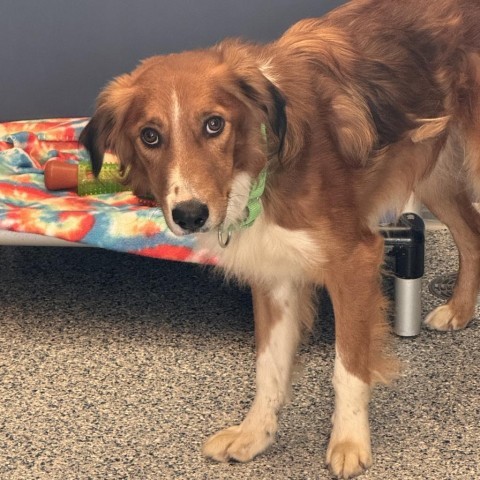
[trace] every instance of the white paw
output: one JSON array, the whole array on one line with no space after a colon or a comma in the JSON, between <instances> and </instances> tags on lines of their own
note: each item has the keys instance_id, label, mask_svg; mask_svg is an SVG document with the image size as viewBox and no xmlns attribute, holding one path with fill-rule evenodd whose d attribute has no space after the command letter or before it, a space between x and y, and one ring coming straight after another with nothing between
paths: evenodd
<instances>
[{"instance_id":1,"label":"white paw","mask_svg":"<svg viewBox=\"0 0 480 480\"><path fill-rule=\"evenodd\" d=\"M363 443L352 441L335 442L331 439L327 452L326 462L332 474L338 478L343 479L347 479L355 477L361 474L372 465L372 457L370 443Z\"/></svg>"},{"instance_id":2,"label":"white paw","mask_svg":"<svg viewBox=\"0 0 480 480\"><path fill-rule=\"evenodd\" d=\"M457 330L464 328L469 322L471 318L470 317L464 318L454 312L452 308L449 304L445 304L436 308L428 314L425 320L425 324L430 328L442 331Z\"/></svg>"},{"instance_id":3,"label":"white paw","mask_svg":"<svg viewBox=\"0 0 480 480\"><path fill-rule=\"evenodd\" d=\"M264 430L251 430L239 425L221 431L215 434L208 439L203 446L202 453L206 456L220 462L225 462L232 460L243 462L247 462L266 449L274 442L275 434Z\"/></svg>"}]
</instances>

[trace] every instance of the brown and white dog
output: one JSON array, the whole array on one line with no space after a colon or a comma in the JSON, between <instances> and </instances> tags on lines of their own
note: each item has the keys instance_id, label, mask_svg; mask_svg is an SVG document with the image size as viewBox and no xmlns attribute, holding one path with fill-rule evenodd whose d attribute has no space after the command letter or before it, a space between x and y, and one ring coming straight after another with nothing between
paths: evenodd
<instances>
[{"instance_id":1,"label":"brown and white dog","mask_svg":"<svg viewBox=\"0 0 480 480\"><path fill-rule=\"evenodd\" d=\"M212 48L146 59L137 69L112 81L99 96L97 108L81 139L90 151L95 172L100 171L105 149L115 151L135 193L151 193L162 208L168 226L175 235L196 234L200 248L207 248L228 274L250 284L253 292L257 357L257 392L252 408L242 423L217 433L205 442L204 455L220 461L249 461L273 443L277 429L277 414L288 398L293 361L302 331L311 327L314 312L312 294L315 285L327 286L335 310L336 356L333 380L336 398L327 462L334 474L345 479L359 474L372 463L368 414L371 385L391 379L396 367L386 348L388 332L379 275L383 259L383 241L376 228L380 217L388 211L400 211L412 191L450 228L460 252L460 270L452 299L429 314L425 323L438 330L462 329L472 318L480 281L480 217L470 202L480 188L480 1L476 0L355 0L322 18L300 21L275 42L263 46L230 39ZM249 228L240 228L252 184L266 167L266 188L261 198L262 212Z\"/></svg>"}]
</instances>

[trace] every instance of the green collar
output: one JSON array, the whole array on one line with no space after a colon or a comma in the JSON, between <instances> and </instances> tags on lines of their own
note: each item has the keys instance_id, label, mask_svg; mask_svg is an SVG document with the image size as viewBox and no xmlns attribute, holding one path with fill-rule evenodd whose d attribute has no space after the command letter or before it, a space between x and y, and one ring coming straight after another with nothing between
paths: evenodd
<instances>
[{"instance_id":1,"label":"green collar","mask_svg":"<svg viewBox=\"0 0 480 480\"><path fill-rule=\"evenodd\" d=\"M237 229L242 229L251 227L262 211L261 197L264 193L267 175L267 165L260 173L256 180L252 183L246 208L247 214L245 218L239 223L229 225L225 230L223 224L219 227L218 234L218 240L220 245L224 248L229 244L233 231ZM262 123L261 128L262 138L267 146L267 140L266 125Z\"/></svg>"},{"instance_id":2,"label":"green collar","mask_svg":"<svg viewBox=\"0 0 480 480\"><path fill-rule=\"evenodd\" d=\"M267 168L265 167L260 173L256 180L253 183L250 190L249 197L246 208L247 214L243 221L238 224L238 228L247 228L253 225L254 221L255 221L262 211L262 206L260 200L264 192L266 182L267 174Z\"/></svg>"}]
</instances>

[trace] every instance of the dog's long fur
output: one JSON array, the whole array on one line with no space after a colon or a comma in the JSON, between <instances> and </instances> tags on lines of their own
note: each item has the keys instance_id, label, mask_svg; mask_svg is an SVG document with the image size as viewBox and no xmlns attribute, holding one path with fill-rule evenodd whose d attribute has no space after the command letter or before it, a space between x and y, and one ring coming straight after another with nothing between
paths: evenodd
<instances>
[{"instance_id":1,"label":"dog's long fur","mask_svg":"<svg viewBox=\"0 0 480 480\"><path fill-rule=\"evenodd\" d=\"M479 0L355 0L323 17L298 22L277 41L263 46L230 39L210 49L150 58L133 71L112 81L99 96L97 109L81 139L90 151L95 172L99 171L106 148L118 154L127 179L137 194L152 193L161 206L170 229L179 235L196 231L200 247L215 255L226 272L252 285L257 345L257 394L251 410L242 424L216 434L206 442L203 453L218 460L249 460L272 444L277 428L277 413L287 399L293 359L302 330L313 322L312 291L315 285L326 285L332 299L336 320L335 411L327 461L334 474L348 479L372 464L367 413L370 387L377 381L387 382L396 372L386 347L385 304L378 281L383 257L383 241L376 228L380 217L388 211L400 212L412 191L450 228L459 249L460 269L454 294L447 304L434 310L425 320L431 327L441 330L464 328L472 317L480 279L480 217L470 202L480 190L480 4ZM217 229L225 232L243 217L251 183L266 166L268 170L266 190L262 198L263 212L250 229L233 229L231 243L224 249L217 243ZM172 212L189 205L199 228L186 228ZM224 129L214 135L206 128L211 117L224 119ZM141 138L147 127L160 141L148 148ZM267 125L267 140L261 135L261 124ZM194 210L201 203L204 216Z\"/></svg>"}]
</instances>

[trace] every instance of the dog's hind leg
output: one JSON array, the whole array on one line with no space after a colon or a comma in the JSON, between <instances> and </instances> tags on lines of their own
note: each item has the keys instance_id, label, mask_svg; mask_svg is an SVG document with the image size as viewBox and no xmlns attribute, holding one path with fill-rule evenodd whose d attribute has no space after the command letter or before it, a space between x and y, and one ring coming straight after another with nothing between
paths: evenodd
<instances>
[{"instance_id":1,"label":"dog's hind leg","mask_svg":"<svg viewBox=\"0 0 480 480\"><path fill-rule=\"evenodd\" d=\"M436 308L427 316L425 322L429 327L439 330L455 330L464 328L473 317L475 306L480 285L480 215L473 205L470 194L475 185L471 185L467 179L472 173L470 168L464 162L464 149L452 145L451 140L440 154L436 167L427 179L422 182L418 189L418 194L427 207L449 228L459 251L459 269L456 283L452 297L446 304ZM474 183L480 184L480 179L472 179ZM480 148L476 153L480 160Z\"/></svg>"},{"instance_id":2,"label":"dog's hind leg","mask_svg":"<svg viewBox=\"0 0 480 480\"><path fill-rule=\"evenodd\" d=\"M280 409L288 399L295 354L301 337L302 325L310 326L313 321L312 292L310 287L287 281L268 288L257 286L252 288L254 308L257 357L256 365L257 389L254 402L244 421L240 424L221 431L209 438L204 445L203 454L218 461L234 460L244 462L251 460L274 442L277 429L277 417Z\"/></svg>"},{"instance_id":3,"label":"dog's hind leg","mask_svg":"<svg viewBox=\"0 0 480 480\"><path fill-rule=\"evenodd\" d=\"M333 382L335 391L335 411L332 419L333 427L327 452L326 462L332 473L340 478L350 478L360 474L371 465L372 461L368 412L371 386L377 382L387 383L395 373L396 363L386 352L386 337L388 329L385 319L386 302L381 291L380 276L380 267L383 262L383 239L373 234L366 234L365 239L359 239L357 245L333 262L326 276L326 285L333 303L335 318L336 354Z\"/></svg>"}]
</instances>

